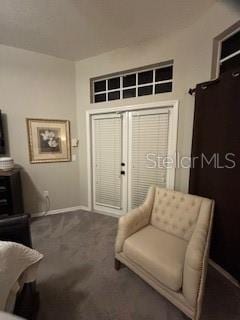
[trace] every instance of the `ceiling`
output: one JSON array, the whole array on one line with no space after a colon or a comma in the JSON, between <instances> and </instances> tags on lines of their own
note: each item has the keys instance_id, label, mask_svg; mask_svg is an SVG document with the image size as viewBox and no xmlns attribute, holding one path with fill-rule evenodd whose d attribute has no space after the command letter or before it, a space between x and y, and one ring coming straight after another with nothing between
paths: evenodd
<instances>
[{"instance_id":1,"label":"ceiling","mask_svg":"<svg viewBox=\"0 0 240 320\"><path fill-rule=\"evenodd\" d=\"M71 60L78 60L93 56L151 38L166 35L180 29L188 26L201 16L217 0L95 0L1 0L0 19L0 44L26 49L51 55Z\"/></svg>"}]
</instances>

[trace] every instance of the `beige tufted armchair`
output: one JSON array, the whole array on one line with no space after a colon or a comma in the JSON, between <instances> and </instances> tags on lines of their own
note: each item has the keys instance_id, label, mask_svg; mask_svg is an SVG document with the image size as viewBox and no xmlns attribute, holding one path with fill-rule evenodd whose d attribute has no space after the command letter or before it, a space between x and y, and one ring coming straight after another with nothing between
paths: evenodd
<instances>
[{"instance_id":1,"label":"beige tufted armchair","mask_svg":"<svg viewBox=\"0 0 240 320\"><path fill-rule=\"evenodd\" d=\"M200 316L207 265L214 206L214 201L204 198L179 192L164 189L157 187L151 187L144 204L128 213L120 218L115 248L115 267L118 270L122 264L126 265L154 288L168 299L174 304L191 319L198 320Z\"/></svg>"}]
</instances>

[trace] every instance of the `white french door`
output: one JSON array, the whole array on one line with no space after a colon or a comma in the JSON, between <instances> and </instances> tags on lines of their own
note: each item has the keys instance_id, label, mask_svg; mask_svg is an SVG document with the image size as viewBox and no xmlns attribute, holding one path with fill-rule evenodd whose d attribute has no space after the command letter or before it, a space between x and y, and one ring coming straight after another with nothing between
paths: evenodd
<instances>
[{"instance_id":1,"label":"white french door","mask_svg":"<svg viewBox=\"0 0 240 320\"><path fill-rule=\"evenodd\" d=\"M149 108L130 111L115 112L91 115L92 157L92 184L93 196L92 201L94 210L116 214L120 215L125 212L142 204L151 185L156 185L173 189L174 183L175 168L169 164L169 159L173 158L176 150L177 126L177 111L172 106L160 107L154 106L154 108Z\"/></svg>"},{"instance_id":2,"label":"white french door","mask_svg":"<svg viewBox=\"0 0 240 320\"><path fill-rule=\"evenodd\" d=\"M168 175L169 171L164 162L169 155L169 129L170 125L169 121L170 117L170 112L168 108L160 108L162 109L146 110L142 111L130 112L129 117L129 144L128 159L129 163L128 182L128 208L129 210L143 203L150 185L157 185L163 187L170 187L168 179Z\"/></svg>"},{"instance_id":3,"label":"white french door","mask_svg":"<svg viewBox=\"0 0 240 320\"><path fill-rule=\"evenodd\" d=\"M92 148L93 170L93 205L95 210L103 211L120 214L126 211L126 194L124 191L124 187L126 184L126 178L124 165L125 157L123 145L123 140L124 136L123 129L124 115L115 113L108 113L110 114L96 115L92 117Z\"/></svg>"}]
</instances>

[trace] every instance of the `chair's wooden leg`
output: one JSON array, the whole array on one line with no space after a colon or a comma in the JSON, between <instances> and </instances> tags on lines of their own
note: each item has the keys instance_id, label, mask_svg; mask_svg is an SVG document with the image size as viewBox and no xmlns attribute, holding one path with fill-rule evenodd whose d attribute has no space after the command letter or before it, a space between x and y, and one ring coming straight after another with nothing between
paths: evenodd
<instances>
[{"instance_id":1,"label":"chair's wooden leg","mask_svg":"<svg viewBox=\"0 0 240 320\"><path fill-rule=\"evenodd\" d=\"M121 262L115 258L115 269L118 271L121 267Z\"/></svg>"}]
</instances>

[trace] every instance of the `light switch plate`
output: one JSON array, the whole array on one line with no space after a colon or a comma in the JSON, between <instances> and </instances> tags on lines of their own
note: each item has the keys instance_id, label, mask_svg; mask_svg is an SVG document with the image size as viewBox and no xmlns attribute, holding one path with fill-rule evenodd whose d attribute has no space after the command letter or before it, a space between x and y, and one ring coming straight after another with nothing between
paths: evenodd
<instances>
[{"instance_id":1,"label":"light switch plate","mask_svg":"<svg viewBox=\"0 0 240 320\"><path fill-rule=\"evenodd\" d=\"M72 144L72 147L78 147L79 140L76 138L72 138L72 142L71 140Z\"/></svg>"}]
</instances>

